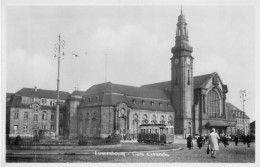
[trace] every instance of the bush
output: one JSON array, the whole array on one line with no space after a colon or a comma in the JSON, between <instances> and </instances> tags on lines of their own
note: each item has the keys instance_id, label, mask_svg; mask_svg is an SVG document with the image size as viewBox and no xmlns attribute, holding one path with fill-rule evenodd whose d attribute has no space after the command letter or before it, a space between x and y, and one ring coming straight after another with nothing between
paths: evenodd
<instances>
[{"instance_id":1,"label":"bush","mask_svg":"<svg viewBox=\"0 0 260 167\"><path fill-rule=\"evenodd\" d=\"M37 133L33 138L33 142L34 142L38 143L40 140L39 135Z\"/></svg>"},{"instance_id":2,"label":"bush","mask_svg":"<svg viewBox=\"0 0 260 167\"><path fill-rule=\"evenodd\" d=\"M22 144L22 140L20 135L19 135L15 138L14 143L14 145L21 145Z\"/></svg>"},{"instance_id":3,"label":"bush","mask_svg":"<svg viewBox=\"0 0 260 167\"><path fill-rule=\"evenodd\" d=\"M87 145L88 141L88 140L87 136L83 135L81 135L79 139L79 140L78 144L81 145Z\"/></svg>"},{"instance_id":4,"label":"bush","mask_svg":"<svg viewBox=\"0 0 260 167\"><path fill-rule=\"evenodd\" d=\"M116 144L120 143L121 137L120 135L109 135L106 140L106 143L116 143Z\"/></svg>"}]
</instances>

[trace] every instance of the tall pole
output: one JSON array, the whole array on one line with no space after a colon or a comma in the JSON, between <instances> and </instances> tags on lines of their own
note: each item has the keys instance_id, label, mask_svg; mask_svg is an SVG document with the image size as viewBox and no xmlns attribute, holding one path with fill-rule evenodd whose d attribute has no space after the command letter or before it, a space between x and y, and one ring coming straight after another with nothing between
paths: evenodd
<instances>
[{"instance_id":1,"label":"tall pole","mask_svg":"<svg viewBox=\"0 0 260 167\"><path fill-rule=\"evenodd\" d=\"M55 135L56 139L59 139L59 115L60 99L59 92L60 76L60 61L61 53L60 55L61 51L61 37L59 33L58 39L58 43L55 44L55 49L54 47L55 53L58 49L58 67L57 84L57 93L56 110L56 128ZM66 41L62 40L62 48L64 49L65 42ZM55 55L54 57L56 57L56 52ZM63 51L63 55L64 57L64 53Z\"/></svg>"},{"instance_id":2,"label":"tall pole","mask_svg":"<svg viewBox=\"0 0 260 167\"><path fill-rule=\"evenodd\" d=\"M242 98L243 108L243 127L244 135L246 135L245 126L245 117L244 104L245 100L246 102L245 98L246 94L246 90L241 90L240 93L241 94L240 98Z\"/></svg>"}]
</instances>

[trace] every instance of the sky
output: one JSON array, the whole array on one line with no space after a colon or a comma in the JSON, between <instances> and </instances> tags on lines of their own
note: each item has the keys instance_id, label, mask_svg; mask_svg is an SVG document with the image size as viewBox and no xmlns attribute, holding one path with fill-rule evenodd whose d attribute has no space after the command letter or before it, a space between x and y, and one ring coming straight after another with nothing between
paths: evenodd
<instances>
[{"instance_id":1,"label":"sky","mask_svg":"<svg viewBox=\"0 0 260 167\"><path fill-rule=\"evenodd\" d=\"M53 6L7 6L6 11L6 91L13 93L25 87L32 88L36 86L40 89L57 90L57 57L54 59L55 51L54 47L58 40L58 34L65 41L64 54L60 68L60 90L72 92L77 85L78 90L85 91L93 85L110 81L117 84L136 86L171 80L171 49L175 43L175 35L177 20L180 13L180 5L164 6L160 5L152 6L118 6L114 5L104 6ZM254 6L237 6L233 5L213 6L195 6L183 5L183 13L186 17L189 34L189 43L193 48L194 66L194 76L202 75L217 72L223 83L228 85L227 100L242 110L242 102L240 98L240 90L246 90L245 113L251 117L251 121L255 120L255 77L256 73L255 64L256 49L255 40L256 33L255 12ZM76 58L73 53L80 55Z\"/></svg>"}]
</instances>

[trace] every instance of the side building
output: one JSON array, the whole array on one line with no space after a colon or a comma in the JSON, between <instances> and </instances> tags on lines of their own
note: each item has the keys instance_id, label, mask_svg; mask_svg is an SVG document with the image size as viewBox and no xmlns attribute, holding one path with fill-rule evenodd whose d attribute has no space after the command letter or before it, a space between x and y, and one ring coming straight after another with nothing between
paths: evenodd
<instances>
[{"instance_id":1,"label":"side building","mask_svg":"<svg viewBox=\"0 0 260 167\"><path fill-rule=\"evenodd\" d=\"M7 116L6 121L6 128L7 126L6 133L10 136L18 136L16 135L25 136L31 136L35 134L48 135L50 136L50 134L45 134L45 132L55 132L55 126L56 103L57 93L56 91L39 89L35 88L24 88L13 94L7 96L7 103L6 109L7 107L6 116ZM65 117L66 109L65 102L69 97L70 93L61 91L60 94L61 103L60 106L60 116L59 114L60 123L59 127L60 131L60 136L64 136L65 130Z\"/></svg>"},{"instance_id":2,"label":"side building","mask_svg":"<svg viewBox=\"0 0 260 167\"><path fill-rule=\"evenodd\" d=\"M228 118L228 122L230 125L228 129L228 133L233 135L236 134L240 135L241 134L246 134L244 135L250 134L250 118L242 111L236 107L232 104L228 102L227 101L226 108L227 106Z\"/></svg>"}]
</instances>

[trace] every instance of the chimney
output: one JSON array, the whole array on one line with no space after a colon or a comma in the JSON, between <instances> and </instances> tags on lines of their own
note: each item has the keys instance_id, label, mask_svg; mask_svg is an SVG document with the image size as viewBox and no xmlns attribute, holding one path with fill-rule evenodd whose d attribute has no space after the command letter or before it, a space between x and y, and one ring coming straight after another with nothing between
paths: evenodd
<instances>
[{"instance_id":1,"label":"chimney","mask_svg":"<svg viewBox=\"0 0 260 167\"><path fill-rule=\"evenodd\" d=\"M37 92L37 86L35 86L34 90L35 88L35 92Z\"/></svg>"}]
</instances>

